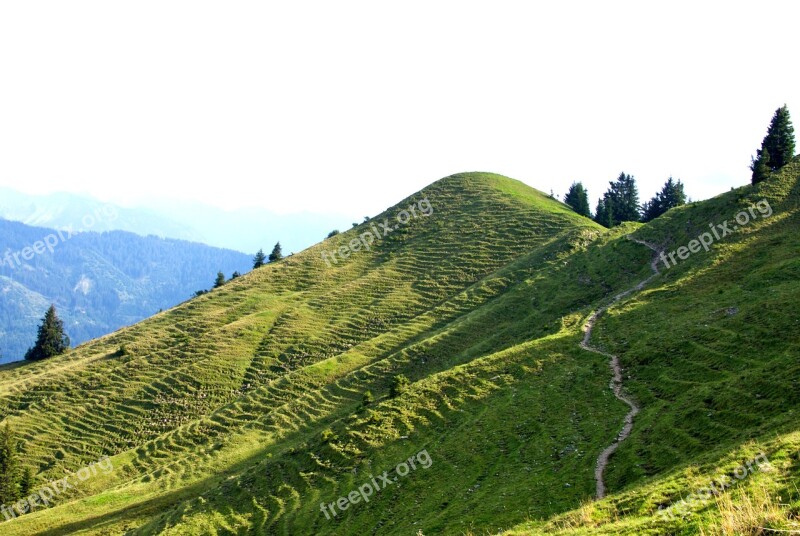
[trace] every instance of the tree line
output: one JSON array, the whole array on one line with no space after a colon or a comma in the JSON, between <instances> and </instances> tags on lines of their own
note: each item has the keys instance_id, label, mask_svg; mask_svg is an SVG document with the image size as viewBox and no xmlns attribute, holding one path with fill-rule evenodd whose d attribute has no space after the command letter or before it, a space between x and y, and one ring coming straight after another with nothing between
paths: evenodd
<instances>
[{"instance_id":1,"label":"tree line","mask_svg":"<svg viewBox=\"0 0 800 536\"><path fill-rule=\"evenodd\" d=\"M563 201L577 213L593 220L602 225L610 228L627 221L649 222L675 207L683 205L687 202L683 183L670 177L652 199L640 205L637 186L633 176L622 172L615 181L611 181L607 190L599 199L593 215L590 209L587 191L581 182L573 182ZM775 111L767 133L756 156L751 158L752 184L756 184L768 178L770 174L778 170L795 158L795 136L788 109L785 105Z\"/></svg>"},{"instance_id":2,"label":"tree line","mask_svg":"<svg viewBox=\"0 0 800 536\"><path fill-rule=\"evenodd\" d=\"M687 200L683 183L670 177L652 199L640 205L637 185L633 176L622 171L615 181L611 181L607 190L598 201L593 215L590 209L587 191L581 182L573 182L563 201L577 213L609 228L616 226L626 221L634 221L647 222L659 217L670 209L685 204Z\"/></svg>"}]
</instances>

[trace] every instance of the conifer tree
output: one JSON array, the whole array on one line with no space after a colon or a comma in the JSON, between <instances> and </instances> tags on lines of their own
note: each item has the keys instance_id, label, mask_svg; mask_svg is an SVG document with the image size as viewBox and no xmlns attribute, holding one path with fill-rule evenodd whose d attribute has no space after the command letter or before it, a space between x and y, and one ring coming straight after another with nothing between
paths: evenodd
<instances>
[{"instance_id":1,"label":"conifer tree","mask_svg":"<svg viewBox=\"0 0 800 536\"><path fill-rule=\"evenodd\" d=\"M268 258L269 262L275 262L281 260L283 257L280 242L277 242Z\"/></svg>"},{"instance_id":2,"label":"conifer tree","mask_svg":"<svg viewBox=\"0 0 800 536\"><path fill-rule=\"evenodd\" d=\"M680 180L676 182L671 176L664 185L661 191L657 193L653 198L642 206L642 222L648 222L658 217L674 207L686 204L686 196L684 190L684 186Z\"/></svg>"},{"instance_id":3,"label":"conifer tree","mask_svg":"<svg viewBox=\"0 0 800 536\"><path fill-rule=\"evenodd\" d=\"M615 225L627 221L637 221L640 219L639 208L638 191L633 176L621 173L616 182L611 184L612 195L614 210Z\"/></svg>"},{"instance_id":4,"label":"conifer tree","mask_svg":"<svg viewBox=\"0 0 800 536\"><path fill-rule=\"evenodd\" d=\"M795 150L795 140L794 131L789 112L785 104L782 108L777 109L771 121L767 134L762 143L762 150L768 151L769 157L769 161L768 166L774 171L781 168L793 159Z\"/></svg>"},{"instance_id":5,"label":"conifer tree","mask_svg":"<svg viewBox=\"0 0 800 536\"><path fill-rule=\"evenodd\" d=\"M0 504L9 504L14 502L20 497L19 484L20 477L18 469L18 451L14 434L9 422L7 420L5 425L0 431Z\"/></svg>"},{"instance_id":6,"label":"conifer tree","mask_svg":"<svg viewBox=\"0 0 800 536\"><path fill-rule=\"evenodd\" d=\"M54 305L51 305L47 311L38 330L37 340L34 346L27 351L25 357L26 360L40 360L62 354L69 348L70 342L69 338L65 334L62 320L58 317Z\"/></svg>"},{"instance_id":7,"label":"conifer tree","mask_svg":"<svg viewBox=\"0 0 800 536\"><path fill-rule=\"evenodd\" d=\"M33 472L31 468L26 466L20 473L19 482L19 497L27 497L31 491L34 485L33 478L34 477Z\"/></svg>"},{"instance_id":8,"label":"conifer tree","mask_svg":"<svg viewBox=\"0 0 800 536\"><path fill-rule=\"evenodd\" d=\"M583 216L590 218L591 216L587 192L581 182L574 182L570 187L567 194L565 195L564 202L572 208L577 213Z\"/></svg>"},{"instance_id":9,"label":"conifer tree","mask_svg":"<svg viewBox=\"0 0 800 536\"><path fill-rule=\"evenodd\" d=\"M219 271L215 280L214 284L214 288L218 288L224 285L226 281L226 280L225 276L223 272Z\"/></svg>"},{"instance_id":10,"label":"conifer tree","mask_svg":"<svg viewBox=\"0 0 800 536\"><path fill-rule=\"evenodd\" d=\"M612 227L626 221L638 221L640 217L638 197L638 191L634 177L622 172L616 180L609 183L609 188L604 194L598 205L595 217L595 222L608 227Z\"/></svg>"},{"instance_id":11,"label":"conifer tree","mask_svg":"<svg viewBox=\"0 0 800 536\"><path fill-rule=\"evenodd\" d=\"M599 199L596 208L595 212L594 221L599 224L610 228L612 225L612 219L608 209L605 203L605 196Z\"/></svg>"},{"instance_id":12,"label":"conifer tree","mask_svg":"<svg viewBox=\"0 0 800 536\"><path fill-rule=\"evenodd\" d=\"M752 174L751 180L752 184L756 184L766 179L771 171L771 159L769 151L765 148L757 150L757 158L753 158L750 167Z\"/></svg>"},{"instance_id":13,"label":"conifer tree","mask_svg":"<svg viewBox=\"0 0 800 536\"><path fill-rule=\"evenodd\" d=\"M255 269L259 268L265 264L266 262L266 257L263 251L263 249L260 249L255 256L253 260L253 269Z\"/></svg>"}]
</instances>

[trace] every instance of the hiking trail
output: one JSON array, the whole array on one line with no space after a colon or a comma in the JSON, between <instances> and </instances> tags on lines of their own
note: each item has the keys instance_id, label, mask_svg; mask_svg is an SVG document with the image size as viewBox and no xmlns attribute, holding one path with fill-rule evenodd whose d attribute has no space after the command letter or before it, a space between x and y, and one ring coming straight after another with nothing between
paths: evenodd
<instances>
[{"instance_id":1,"label":"hiking trail","mask_svg":"<svg viewBox=\"0 0 800 536\"><path fill-rule=\"evenodd\" d=\"M594 327L599 317L611 307L635 292L641 291L647 284L659 274L658 266L660 250L657 246L644 241L627 236L626 238L632 241L646 246L656 253L650 265L653 273L633 287L616 295L608 304L600 308L591 315L584 326L585 335L580 345L584 349L608 357L612 374L610 385L615 397L629 406L630 410L624 419L623 428L612 443L601 452L597 459L595 469L596 491L596 498L601 499L605 496L606 490L603 476L610 457L616 450L622 441L628 438L632 430L634 417L639 413L640 407L623 393L623 386L622 369L620 365L618 356L604 352L590 345L590 341Z\"/></svg>"}]
</instances>

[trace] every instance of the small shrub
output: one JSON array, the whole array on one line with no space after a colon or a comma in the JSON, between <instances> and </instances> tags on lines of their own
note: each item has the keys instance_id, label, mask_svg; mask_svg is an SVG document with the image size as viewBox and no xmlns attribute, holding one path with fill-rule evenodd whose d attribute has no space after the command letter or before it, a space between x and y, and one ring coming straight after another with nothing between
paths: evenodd
<instances>
[{"instance_id":1,"label":"small shrub","mask_svg":"<svg viewBox=\"0 0 800 536\"><path fill-rule=\"evenodd\" d=\"M362 406L366 406L374 402L374 397L371 391L367 390L363 395L362 400Z\"/></svg>"},{"instance_id":2,"label":"small shrub","mask_svg":"<svg viewBox=\"0 0 800 536\"><path fill-rule=\"evenodd\" d=\"M408 387L410 383L408 379L405 375L400 374L393 377L390 387L390 397L394 398L398 396L404 392Z\"/></svg>"}]
</instances>

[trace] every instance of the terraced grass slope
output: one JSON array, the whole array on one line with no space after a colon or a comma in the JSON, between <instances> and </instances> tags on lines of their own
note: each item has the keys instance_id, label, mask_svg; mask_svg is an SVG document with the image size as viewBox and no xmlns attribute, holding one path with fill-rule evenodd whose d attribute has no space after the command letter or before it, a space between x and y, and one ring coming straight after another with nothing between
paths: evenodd
<instances>
[{"instance_id":1,"label":"terraced grass slope","mask_svg":"<svg viewBox=\"0 0 800 536\"><path fill-rule=\"evenodd\" d=\"M797 301L798 164L756 189L746 188L671 212L646 226L631 225L607 231L521 183L491 174L465 174L444 178L359 227L232 282L214 292L47 362L0 368L0 405L25 440L27 460L40 486L109 455L115 470L95 475L55 498L55 505L0 524L4 534L485 534L511 529L519 533L687 530L716 523L711 507L686 519L663 519L656 511L689 491L704 469L729 465L760 448L768 449L776 469L756 475L790 507L776 522L788 527L799 500L789 492L797 473L796 440L797 316L790 306ZM607 499L593 503L595 459L617 436L628 407L612 395L607 357L580 348L586 318L620 292L649 277L652 251L626 238L629 233L670 250L764 197L775 211L671 268L604 313L595 326L592 342L621 357L626 389L641 406L631 437L621 444L606 471ZM335 263L322 260L367 231L380 227L381 239ZM392 393L393 378L401 374L411 379L408 389ZM401 215L412 205L418 216Z\"/></svg>"}]
</instances>

